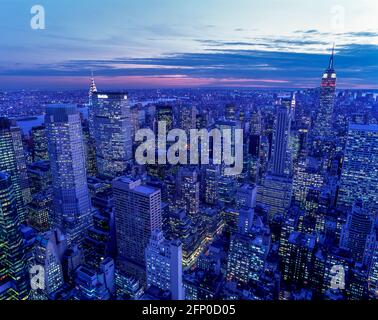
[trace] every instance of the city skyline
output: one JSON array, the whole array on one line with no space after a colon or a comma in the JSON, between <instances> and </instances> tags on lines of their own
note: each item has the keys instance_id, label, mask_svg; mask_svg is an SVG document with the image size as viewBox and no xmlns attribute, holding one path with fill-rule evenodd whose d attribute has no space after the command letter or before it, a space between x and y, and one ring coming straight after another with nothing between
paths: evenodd
<instances>
[{"instance_id":1,"label":"city skyline","mask_svg":"<svg viewBox=\"0 0 378 320\"><path fill-rule=\"evenodd\" d=\"M17 3L5 0L5 8L22 14L16 22L11 14L0 20L0 27L4 26L6 55L0 50L0 300L139 300L141 315L177 315L186 311L176 308L178 302L162 307L169 300L184 300L192 315L239 314L242 300L257 301L313 300L317 301L378 300L378 62L376 52L378 45L373 1L362 0L365 7L348 0L338 4L321 0L311 4L290 0L284 5L275 0L257 1L194 0L190 3L161 0L135 2L112 0L102 5L92 1L33 4L31 0L22 0Z\"/></svg>"}]
</instances>

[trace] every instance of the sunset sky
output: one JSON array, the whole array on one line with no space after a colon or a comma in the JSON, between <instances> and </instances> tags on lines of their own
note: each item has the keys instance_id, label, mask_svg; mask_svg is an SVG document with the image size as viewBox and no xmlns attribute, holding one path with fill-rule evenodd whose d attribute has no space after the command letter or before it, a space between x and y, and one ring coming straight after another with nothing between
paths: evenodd
<instances>
[{"instance_id":1,"label":"sunset sky","mask_svg":"<svg viewBox=\"0 0 378 320\"><path fill-rule=\"evenodd\" d=\"M105 1L73 0L58 1L54 0L0 0L0 15L1 40L0 61L0 90L19 89L80 89L88 87L89 72L94 71L98 87L109 88L218 87L272 87L289 88L318 86L322 72L327 66L332 43L336 43L335 67L338 75L338 88L378 88L378 1L374 0L319 0L310 2L301 0L175 0L109 0ZM33 30L30 25L31 16L30 9L35 3L45 7L46 30Z\"/></svg>"}]
</instances>

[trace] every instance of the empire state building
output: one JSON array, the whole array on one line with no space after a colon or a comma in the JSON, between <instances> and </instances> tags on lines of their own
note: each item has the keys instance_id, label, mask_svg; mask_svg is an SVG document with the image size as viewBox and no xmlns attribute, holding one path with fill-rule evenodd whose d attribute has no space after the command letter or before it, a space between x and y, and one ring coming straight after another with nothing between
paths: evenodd
<instances>
[{"instance_id":1,"label":"empire state building","mask_svg":"<svg viewBox=\"0 0 378 320\"><path fill-rule=\"evenodd\" d=\"M333 47L328 67L325 71L323 75L321 80L320 93L319 106L316 120L313 133L314 138L317 138L322 140L332 136L332 117L334 105L336 84L336 73L334 69L334 49Z\"/></svg>"}]
</instances>

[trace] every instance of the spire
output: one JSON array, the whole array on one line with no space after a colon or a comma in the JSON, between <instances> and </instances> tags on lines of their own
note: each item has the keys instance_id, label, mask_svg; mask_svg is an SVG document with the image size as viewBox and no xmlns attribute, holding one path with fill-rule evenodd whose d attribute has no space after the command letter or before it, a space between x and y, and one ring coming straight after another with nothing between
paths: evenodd
<instances>
[{"instance_id":1,"label":"spire","mask_svg":"<svg viewBox=\"0 0 378 320\"><path fill-rule=\"evenodd\" d=\"M97 92L97 88L95 83L93 74L93 70L91 70L91 81L89 93L89 97L91 98L93 94L93 93Z\"/></svg>"},{"instance_id":2,"label":"spire","mask_svg":"<svg viewBox=\"0 0 378 320\"><path fill-rule=\"evenodd\" d=\"M329 61L329 65L328 69L333 69L334 59L334 52L335 44L333 43L332 51L331 56Z\"/></svg>"}]
</instances>

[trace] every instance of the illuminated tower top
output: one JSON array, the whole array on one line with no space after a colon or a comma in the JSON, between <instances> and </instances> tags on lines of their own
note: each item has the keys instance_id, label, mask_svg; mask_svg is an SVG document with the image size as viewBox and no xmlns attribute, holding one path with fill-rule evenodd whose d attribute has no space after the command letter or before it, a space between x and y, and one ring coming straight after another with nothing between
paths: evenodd
<instances>
[{"instance_id":1,"label":"illuminated tower top","mask_svg":"<svg viewBox=\"0 0 378 320\"><path fill-rule=\"evenodd\" d=\"M91 100L93 93L97 92L97 88L94 80L93 71L91 71L91 77L90 79L91 81L89 93L90 103L91 101Z\"/></svg>"},{"instance_id":2,"label":"illuminated tower top","mask_svg":"<svg viewBox=\"0 0 378 320\"><path fill-rule=\"evenodd\" d=\"M334 69L334 45L333 47L328 67L324 72L321 80L320 93L319 106L316 120L313 133L315 137L323 139L332 136L332 119L334 104L336 85L336 73Z\"/></svg>"}]
</instances>

